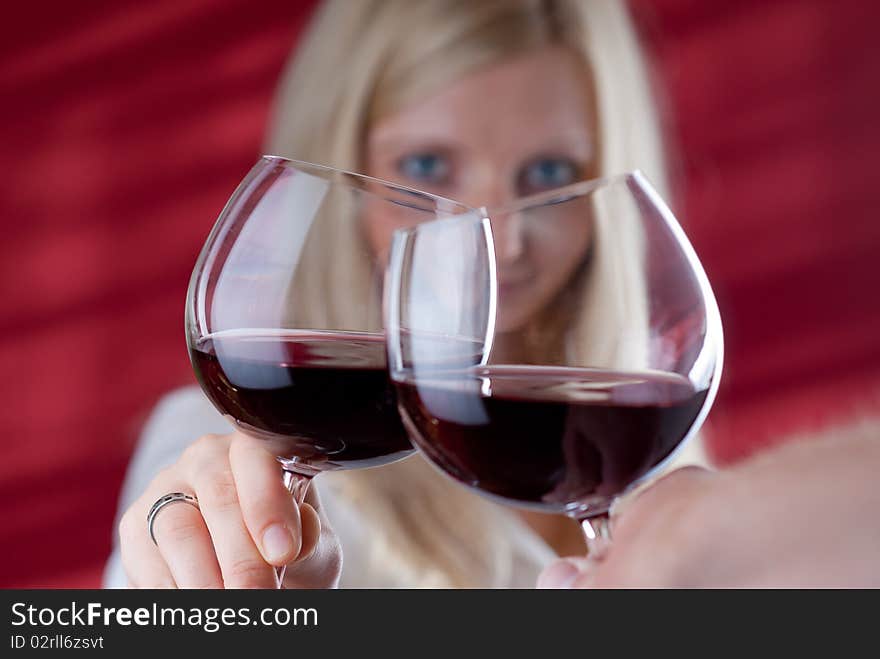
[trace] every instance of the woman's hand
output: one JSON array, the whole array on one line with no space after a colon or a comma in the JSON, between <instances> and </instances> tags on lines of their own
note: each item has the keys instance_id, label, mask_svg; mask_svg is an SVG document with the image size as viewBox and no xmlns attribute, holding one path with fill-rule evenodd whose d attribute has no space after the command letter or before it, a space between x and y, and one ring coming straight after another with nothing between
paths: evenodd
<instances>
[{"instance_id":1,"label":"woman's hand","mask_svg":"<svg viewBox=\"0 0 880 659\"><path fill-rule=\"evenodd\" d=\"M539 577L538 587L880 587L880 485L880 437L864 434L786 445L719 473L690 468L671 473L626 505L613 522L614 539L609 551L598 562L579 558L558 560Z\"/></svg>"},{"instance_id":2,"label":"woman's hand","mask_svg":"<svg viewBox=\"0 0 880 659\"><path fill-rule=\"evenodd\" d=\"M280 465L259 441L234 432L225 436L207 435L189 446L175 464L159 473L141 497L126 511L119 525L121 557L130 585L135 587L226 588L275 588L274 566L288 565L284 584L288 588L332 587L338 583L342 560L340 546L322 510L314 484L310 487L305 503L298 507L282 483ZM156 543L150 538L146 514L158 498L173 491L195 494L200 510L185 503L166 504L156 516L153 527Z\"/></svg>"}]
</instances>

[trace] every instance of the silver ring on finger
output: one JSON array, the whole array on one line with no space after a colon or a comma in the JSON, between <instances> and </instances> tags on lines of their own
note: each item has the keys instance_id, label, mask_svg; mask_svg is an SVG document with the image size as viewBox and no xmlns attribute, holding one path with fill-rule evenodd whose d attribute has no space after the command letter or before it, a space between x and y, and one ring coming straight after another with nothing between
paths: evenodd
<instances>
[{"instance_id":1,"label":"silver ring on finger","mask_svg":"<svg viewBox=\"0 0 880 659\"><path fill-rule=\"evenodd\" d=\"M198 500L195 496L180 492L174 492L162 496L154 502L147 515L147 523L150 537L157 546L157 542L154 533L154 522L160 510L167 505L174 503L182 502L187 503L193 506L200 511Z\"/></svg>"}]
</instances>

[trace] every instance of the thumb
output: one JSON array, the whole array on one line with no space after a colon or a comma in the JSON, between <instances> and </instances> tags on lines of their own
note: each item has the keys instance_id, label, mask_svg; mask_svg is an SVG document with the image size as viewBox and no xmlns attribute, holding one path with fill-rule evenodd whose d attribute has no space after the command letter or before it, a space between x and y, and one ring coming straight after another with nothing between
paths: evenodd
<instances>
[{"instance_id":1,"label":"thumb","mask_svg":"<svg viewBox=\"0 0 880 659\"><path fill-rule=\"evenodd\" d=\"M541 589L563 589L572 588L576 583L578 587L586 587L590 580L590 576L597 566L597 561L579 557L565 557L555 561L545 568L538 577L536 588Z\"/></svg>"}]
</instances>

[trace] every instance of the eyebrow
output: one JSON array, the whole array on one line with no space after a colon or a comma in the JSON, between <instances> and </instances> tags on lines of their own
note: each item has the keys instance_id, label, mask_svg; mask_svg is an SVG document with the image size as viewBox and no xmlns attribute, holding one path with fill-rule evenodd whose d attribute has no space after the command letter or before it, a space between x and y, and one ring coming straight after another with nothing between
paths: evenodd
<instances>
[{"instance_id":1,"label":"eyebrow","mask_svg":"<svg viewBox=\"0 0 880 659\"><path fill-rule=\"evenodd\" d=\"M415 151L430 151L448 154L460 148L468 148L471 144L452 136L442 136L411 132L368 138L367 142L370 147L394 152ZM524 151L528 151L532 157L544 154L561 152L589 163L596 155L595 142L590 136L583 133L560 132L553 134L539 144L530 146L525 145Z\"/></svg>"},{"instance_id":2,"label":"eyebrow","mask_svg":"<svg viewBox=\"0 0 880 659\"><path fill-rule=\"evenodd\" d=\"M375 138L369 137L366 143L384 148L399 149L410 149L414 147L425 149L448 150L457 146L467 146L467 143L450 136L411 131L395 131L387 135L381 135Z\"/></svg>"}]
</instances>

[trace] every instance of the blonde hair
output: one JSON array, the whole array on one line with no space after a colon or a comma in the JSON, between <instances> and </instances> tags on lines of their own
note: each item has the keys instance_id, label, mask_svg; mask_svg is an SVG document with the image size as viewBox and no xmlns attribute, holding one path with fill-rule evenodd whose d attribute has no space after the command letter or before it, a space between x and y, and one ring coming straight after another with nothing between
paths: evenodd
<instances>
[{"instance_id":1,"label":"blonde hair","mask_svg":"<svg viewBox=\"0 0 880 659\"><path fill-rule=\"evenodd\" d=\"M598 176L641 169L664 195L667 187L660 131L637 38L623 2L604 0L324 0L280 81L266 144L268 153L359 171L365 135L372 122L478 68L542 45L564 44L580 54L591 75L597 113ZM348 472L329 478L376 531L368 550L379 568L392 564L399 583L414 586L491 586L508 584L512 558L503 533L497 533L497 507L435 473L418 457L380 469ZM601 230L601 212L597 214L595 257L586 286L590 306L617 320L635 312L631 300L644 299L643 289L626 291L642 277L626 277L612 256L641 243L639 231ZM354 241L333 238L334 266L321 276L344 278L353 300L371 294L369 277L358 276L367 266ZM610 343L595 349L620 354L618 340L596 328L598 313L583 319L586 336L608 336ZM325 323L343 323L344 305L325 300Z\"/></svg>"}]
</instances>

